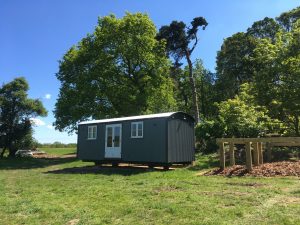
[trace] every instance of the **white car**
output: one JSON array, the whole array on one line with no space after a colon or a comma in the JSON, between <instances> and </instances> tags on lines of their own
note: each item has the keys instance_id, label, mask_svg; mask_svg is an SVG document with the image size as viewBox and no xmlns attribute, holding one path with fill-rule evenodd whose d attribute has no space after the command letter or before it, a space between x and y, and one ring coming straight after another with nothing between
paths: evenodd
<instances>
[{"instance_id":1,"label":"white car","mask_svg":"<svg viewBox=\"0 0 300 225\"><path fill-rule=\"evenodd\" d=\"M18 150L15 155L18 157L33 157L33 154L31 150Z\"/></svg>"}]
</instances>

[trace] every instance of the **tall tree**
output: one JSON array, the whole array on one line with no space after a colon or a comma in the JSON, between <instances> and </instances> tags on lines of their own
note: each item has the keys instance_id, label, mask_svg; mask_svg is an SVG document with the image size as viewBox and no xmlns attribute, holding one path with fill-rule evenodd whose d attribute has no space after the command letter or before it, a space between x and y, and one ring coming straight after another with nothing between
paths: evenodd
<instances>
[{"instance_id":1,"label":"tall tree","mask_svg":"<svg viewBox=\"0 0 300 225\"><path fill-rule=\"evenodd\" d=\"M3 149L1 155L3 157L5 150L8 149L10 157L14 157L16 152L28 138L28 134L30 137L32 133L31 127L31 123L30 118L38 116L47 116L47 111L43 106L41 101L37 99L32 99L28 98L27 93L29 86L25 78L20 77L13 80L13 81L3 85L0 89L0 129L1 139L0 141Z\"/></svg>"},{"instance_id":2,"label":"tall tree","mask_svg":"<svg viewBox=\"0 0 300 225\"><path fill-rule=\"evenodd\" d=\"M54 125L59 131L66 130L72 133L77 127L77 122L92 118L97 119L118 116L128 116L132 115L167 111L176 109L176 103L173 96L173 84L169 74L170 63L168 59L165 55L165 42L156 40L156 27L147 15L139 13L135 14L127 13L124 17L119 19L112 15L99 18L97 27L94 32L81 40L77 45L72 47L64 56L60 62L59 71L57 77L61 83L59 98L55 106L54 114L56 119Z\"/></svg>"},{"instance_id":3,"label":"tall tree","mask_svg":"<svg viewBox=\"0 0 300 225\"><path fill-rule=\"evenodd\" d=\"M171 55L174 59L174 64L178 66L182 58L186 58L189 70L189 74L190 84L192 92L193 102L193 107L194 115L196 123L200 122L199 121L199 110L196 85L193 73L193 67L191 59L192 52L193 52L198 42L197 32L199 28L205 29L208 24L204 17L195 17L191 23L191 27L187 27L185 23L181 21L173 21L170 25L166 25L161 27L157 36L158 41L163 39L167 41L167 46L166 44L168 55Z\"/></svg>"},{"instance_id":4,"label":"tall tree","mask_svg":"<svg viewBox=\"0 0 300 225\"><path fill-rule=\"evenodd\" d=\"M220 102L229 98L233 98L239 92L241 84L252 81L254 74L254 66L251 60L251 58L257 42L255 38L242 32L239 32L228 38L224 40L224 42L221 47L221 50L217 54L217 65L216 69L217 73L217 77L216 86L219 93L218 96Z\"/></svg>"}]
</instances>

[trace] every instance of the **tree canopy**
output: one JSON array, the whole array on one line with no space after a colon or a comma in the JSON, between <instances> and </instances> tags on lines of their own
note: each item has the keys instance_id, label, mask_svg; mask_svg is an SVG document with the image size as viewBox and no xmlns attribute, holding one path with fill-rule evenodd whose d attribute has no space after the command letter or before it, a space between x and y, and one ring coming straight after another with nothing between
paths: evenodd
<instances>
[{"instance_id":1,"label":"tree canopy","mask_svg":"<svg viewBox=\"0 0 300 225\"><path fill-rule=\"evenodd\" d=\"M233 98L239 91L240 85L246 82L249 82L253 80L253 70L254 66L251 60L252 55L254 50L256 46L256 39L253 37L242 32L239 32L228 38L224 40L221 49L217 54L217 68L216 66L217 74L217 79L216 84L219 91L219 100L225 100L229 98Z\"/></svg>"},{"instance_id":2,"label":"tree canopy","mask_svg":"<svg viewBox=\"0 0 300 225\"><path fill-rule=\"evenodd\" d=\"M28 140L32 138L32 123L30 119L34 117L41 116L47 116L47 111L43 106L41 101L37 99L32 99L28 98L27 93L30 87L24 77L19 77L8 83L3 85L0 89L0 145L3 149L1 156L2 158L6 149L10 150L9 151L9 156L14 157L16 151L20 148L24 146Z\"/></svg>"},{"instance_id":3,"label":"tree canopy","mask_svg":"<svg viewBox=\"0 0 300 225\"><path fill-rule=\"evenodd\" d=\"M299 19L300 19L300 6L293 9L291 10L283 13L278 17L276 19L282 28L286 30L286 31L290 31L294 23Z\"/></svg>"},{"instance_id":4,"label":"tree canopy","mask_svg":"<svg viewBox=\"0 0 300 225\"><path fill-rule=\"evenodd\" d=\"M97 119L102 118L132 115L168 111L176 109L176 104L173 91L173 83L169 76L170 63L165 54L165 41L156 39L156 28L147 15L140 13L133 14L127 13L124 17L119 19L112 15L99 18L98 23L93 33L89 34L67 52L60 62L59 70L57 77L61 83L60 93L55 108L54 112L56 120L54 124L57 130L67 130L71 132L76 130L77 122L91 118Z\"/></svg>"}]
</instances>

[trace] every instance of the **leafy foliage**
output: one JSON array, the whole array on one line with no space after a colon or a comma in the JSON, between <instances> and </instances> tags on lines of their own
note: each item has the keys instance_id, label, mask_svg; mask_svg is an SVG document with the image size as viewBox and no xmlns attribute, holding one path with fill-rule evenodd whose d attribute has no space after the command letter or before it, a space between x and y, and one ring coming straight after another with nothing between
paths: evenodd
<instances>
[{"instance_id":1,"label":"leafy foliage","mask_svg":"<svg viewBox=\"0 0 300 225\"><path fill-rule=\"evenodd\" d=\"M221 137L223 137L225 129L225 124L217 117L213 117L215 118L205 119L201 120L201 124L200 122L195 128L195 133L197 146L196 146L199 151L204 153L208 153L215 152L218 148L218 147L216 143L216 138Z\"/></svg>"},{"instance_id":2,"label":"leafy foliage","mask_svg":"<svg viewBox=\"0 0 300 225\"><path fill-rule=\"evenodd\" d=\"M282 28L286 30L286 31L290 31L294 23L299 19L300 19L300 7L296 7L296 8L291 10L287 12L282 13L280 16L276 18L276 19Z\"/></svg>"},{"instance_id":3,"label":"leafy foliage","mask_svg":"<svg viewBox=\"0 0 300 225\"><path fill-rule=\"evenodd\" d=\"M170 64L165 54L165 42L156 40L156 29L153 23L147 15L139 13L135 14L127 13L123 18L118 19L113 15L100 18L93 34L88 34L87 37L83 38L77 46L73 46L64 56L60 63L59 71L56 76L61 82L60 94L56 104L54 113L56 119L55 126L59 131L66 130L70 132L76 130L77 121L85 120L89 118L101 118L132 115L167 111L176 109L176 103L173 96L173 85L172 80L168 77Z\"/></svg>"},{"instance_id":4,"label":"leafy foliage","mask_svg":"<svg viewBox=\"0 0 300 225\"><path fill-rule=\"evenodd\" d=\"M235 34L231 37L225 39L220 50L217 55L217 68L216 66L217 74L217 79L216 84L218 92L218 98L220 102L229 98L233 98L239 91L240 85L244 83L253 81L254 72L253 70L254 66L251 60L252 55L254 50L256 46L256 39L253 37L242 32L240 32Z\"/></svg>"},{"instance_id":5,"label":"leafy foliage","mask_svg":"<svg viewBox=\"0 0 300 225\"><path fill-rule=\"evenodd\" d=\"M263 103L274 109L278 118L285 122L288 127L293 127L293 129L288 131L289 134L298 136L300 135L299 128L300 104L300 71L299 67L300 63L300 20L297 20L289 32L278 32L277 34L275 43L271 43L270 41L265 39L261 40L255 51L255 56L254 60L260 65L257 71L256 80L255 84L258 91L258 99L265 100Z\"/></svg>"},{"instance_id":6,"label":"leafy foliage","mask_svg":"<svg viewBox=\"0 0 300 225\"><path fill-rule=\"evenodd\" d=\"M207 153L215 151L217 149L216 138L225 137L255 137L264 136L268 133L283 132L284 128L283 124L279 120L273 119L269 116L266 107L260 106L256 103L255 98L253 94L254 90L253 85L246 83L241 85L241 89L239 95L236 95L235 98L226 100L219 103L215 103L218 109L218 113L217 116L210 119L206 119L201 122L201 124L196 127L196 134L197 140L200 145L200 151Z\"/></svg>"},{"instance_id":7,"label":"leafy foliage","mask_svg":"<svg viewBox=\"0 0 300 225\"><path fill-rule=\"evenodd\" d=\"M276 33L280 31L280 26L275 20L271 18L265 17L264 19L253 23L253 25L249 28L247 30L247 34L253 36L253 37L262 39L263 38L271 39L273 41L275 40L276 34Z\"/></svg>"},{"instance_id":8,"label":"leafy foliage","mask_svg":"<svg viewBox=\"0 0 300 225\"><path fill-rule=\"evenodd\" d=\"M239 94L232 99L229 99L218 104L219 112L219 119L224 126L224 132L223 136L228 137L254 137L263 136L267 133L271 133L275 131L279 131L281 127L280 121L272 119L268 116L268 111L266 107L257 105L254 96L250 93L253 92L252 86L247 83L241 85L241 90Z\"/></svg>"},{"instance_id":9,"label":"leafy foliage","mask_svg":"<svg viewBox=\"0 0 300 225\"><path fill-rule=\"evenodd\" d=\"M4 149L1 154L2 157L6 149L10 150L9 151L9 156L14 157L16 152L19 148L26 147L30 146L32 142L32 127L31 123L30 118L38 116L46 116L47 112L43 106L41 101L37 99L31 99L27 97L27 93L29 86L25 78L21 77L15 79L8 83L3 85L0 89L0 132L1 136L0 141L0 145Z\"/></svg>"}]
</instances>

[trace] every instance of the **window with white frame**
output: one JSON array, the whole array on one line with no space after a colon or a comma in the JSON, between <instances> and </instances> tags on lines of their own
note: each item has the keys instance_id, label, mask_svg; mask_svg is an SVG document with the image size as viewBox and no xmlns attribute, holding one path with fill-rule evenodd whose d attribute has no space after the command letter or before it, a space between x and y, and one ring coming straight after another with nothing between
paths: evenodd
<instances>
[{"instance_id":1,"label":"window with white frame","mask_svg":"<svg viewBox=\"0 0 300 225\"><path fill-rule=\"evenodd\" d=\"M88 126L88 139L96 139L97 133L97 126Z\"/></svg>"},{"instance_id":2,"label":"window with white frame","mask_svg":"<svg viewBox=\"0 0 300 225\"><path fill-rule=\"evenodd\" d=\"M143 122L132 122L131 125L131 138L142 138L143 136Z\"/></svg>"}]
</instances>

